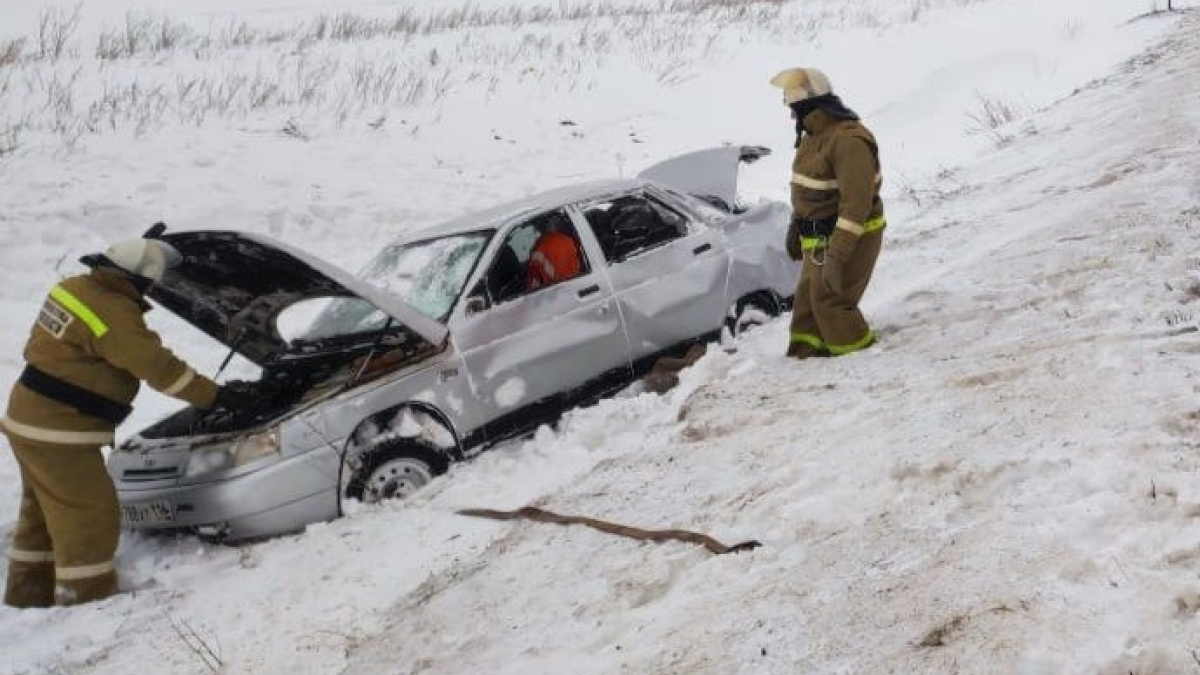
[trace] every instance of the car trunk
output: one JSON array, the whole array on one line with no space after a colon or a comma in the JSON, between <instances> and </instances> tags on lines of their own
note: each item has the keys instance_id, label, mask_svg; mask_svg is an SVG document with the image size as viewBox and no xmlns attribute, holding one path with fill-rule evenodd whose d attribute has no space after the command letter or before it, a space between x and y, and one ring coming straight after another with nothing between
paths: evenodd
<instances>
[{"instance_id":1,"label":"car trunk","mask_svg":"<svg viewBox=\"0 0 1200 675\"><path fill-rule=\"evenodd\" d=\"M675 190L691 195L730 213L739 212L737 189L739 168L742 163L751 163L771 153L766 147L744 145L740 146L725 146L701 150L677 156L651 166L639 173L639 177L657 182Z\"/></svg>"}]
</instances>

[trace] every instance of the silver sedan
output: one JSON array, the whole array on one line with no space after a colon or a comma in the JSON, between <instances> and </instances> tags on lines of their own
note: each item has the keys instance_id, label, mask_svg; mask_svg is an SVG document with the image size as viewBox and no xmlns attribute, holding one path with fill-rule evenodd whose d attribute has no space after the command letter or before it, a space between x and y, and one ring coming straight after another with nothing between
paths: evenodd
<instances>
[{"instance_id":1,"label":"silver sedan","mask_svg":"<svg viewBox=\"0 0 1200 675\"><path fill-rule=\"evenodd\" d=\"M257 234L209 231L159 234L183 253L184 262L151 290L150 297L261 367L257 405L244 411L183 409L130 438L110 454L109 469L117 486L127 527L149 530L184 530L227 541L275 535L337 517L346 499L372 501L409 494L460 460L629 384L660 358L741 327L749 318L780 313L800 274L783 247L790 210L776 201L745 207L735 197L738 166L766 154L764 148L731 146L692 153L657 165L635 178L565 187L464 217L409 236L384 249L357 278L296 248ZM549 228L569 236L579 260L565 278L532 283L531 266L539 236Z\"/></svg>"}]
</instances>

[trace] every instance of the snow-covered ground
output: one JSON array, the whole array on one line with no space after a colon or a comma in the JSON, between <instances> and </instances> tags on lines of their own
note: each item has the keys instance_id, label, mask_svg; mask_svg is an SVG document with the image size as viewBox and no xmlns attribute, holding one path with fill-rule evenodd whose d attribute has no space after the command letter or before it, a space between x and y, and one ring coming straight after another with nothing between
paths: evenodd
<instances>
[{"instance_id":1,"label":"snow-covered ground","mask_svg":"<svg viewBox=\"0 0 1200 675\"><path fill-rule=\"evenodd\" d=\"M236 228L269 233L355 269L395 234L497 201L576 180L628 173L671 153L727 141L770 145L777 153L745 172L747 199L785 199L792 127L768 78L784 66L819 65L881 139L890 227L865 308L882 335L879 346L849 357L795 363L782 358L786 318L744 337L734 355L713 349L665 398L631 390L461 466L408 502L366 508L302 534L239 548L125 536L118 560L127 594L73 609L0 610L0 673L599 673L948 673L1172 675L1200 670L1200 419L1196 399L1200 279L1200 15L1195 12L1137 18L1154 4L1113 0L754 3L691 13L612 14L580 1L554 5L593 12L521 25L458 26L430 34L183 48L98 61L95 36L124 22L127 8L195 27L192 36L245 20L248 31L284 31L329 11L317 3L172 2L146 6L108 0L81 6L77 55L0 64L0 382L15 378L28 325L51 282L80 268L72 260L162 218L175 228ZM701 530L729 543L756 538L763 548L724 557L681 543L638 543L578 527L484 521L455 515L463 507L512 508L527 504L647 527ZM316 68L325 97L231 95L225 105L179 96L179 87L255 76L295 95ZM224 353L183 324L153 311L152 322L198 366L212 373ZM36 34L40 7L0 0L0 55L9 39ZM15 463L0 455L0 537L12 532L19 490ZM172 408L171 401L147 392L124 433ZM402 4L430 13L439 2L355 6L356 17L393 17ZM378 74L386 63L429 76L424 89ZM135 81L159 103L112 95ZM989 113L1017 115L992 129ZM471 3L489 11L518 1Z\"/></svg>"}]
</instances>

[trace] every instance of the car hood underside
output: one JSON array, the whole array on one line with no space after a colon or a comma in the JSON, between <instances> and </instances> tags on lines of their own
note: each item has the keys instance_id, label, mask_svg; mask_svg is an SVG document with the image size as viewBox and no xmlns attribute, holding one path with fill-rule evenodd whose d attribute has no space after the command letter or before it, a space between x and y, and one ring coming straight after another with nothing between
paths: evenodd
<instances>
[{"instance_id":1,"label":"car hood underside","mask_svg":"<svg viewBox=\"0 0 1200 675\"><path fill-rule=\"evenodd\" d=\"M306 299L322 297L360 297L390 316L395 326L402 327L410 339L438 347L446 338L446 328L421 314L394 295L377 288L332 265L292 247L261 235L228 231L191 231L159 235L159 239L172 245L182 254L183 261L148 290L148 297L261 366L296 348L278 333L274 319L287 307Z\"/></svg>"}]
</instances>

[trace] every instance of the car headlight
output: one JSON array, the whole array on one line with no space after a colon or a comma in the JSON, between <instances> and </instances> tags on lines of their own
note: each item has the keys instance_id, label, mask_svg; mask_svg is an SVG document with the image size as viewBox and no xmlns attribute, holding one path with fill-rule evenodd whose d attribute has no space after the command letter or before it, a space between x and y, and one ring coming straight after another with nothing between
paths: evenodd
<instances>
[{"instance_id":1,"label":"car headlight","mask_svg":"<svg viewBox=\"0 0 1200 675\"><path fill-rule=\"evenodd\" d=\"M197 448L192 451L185 469L185 476L196 476L235 468L258 459L280 452L279 434L278 429L272 429L267 431L247 436L233 443L225 445Z\"/></svg>"}]
</instances>

